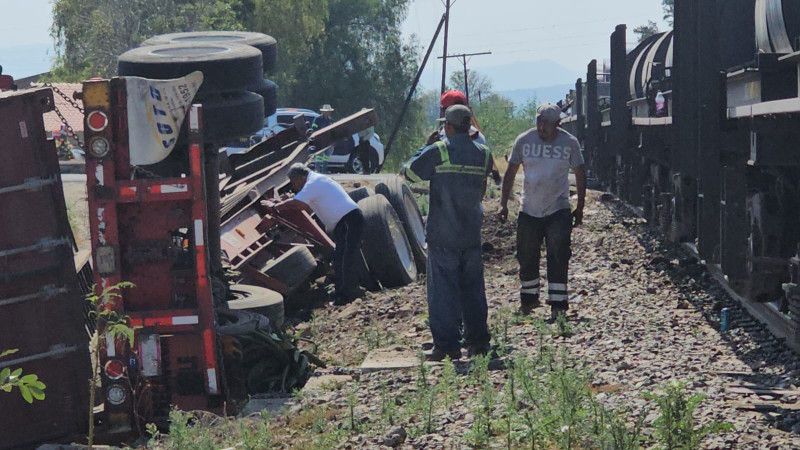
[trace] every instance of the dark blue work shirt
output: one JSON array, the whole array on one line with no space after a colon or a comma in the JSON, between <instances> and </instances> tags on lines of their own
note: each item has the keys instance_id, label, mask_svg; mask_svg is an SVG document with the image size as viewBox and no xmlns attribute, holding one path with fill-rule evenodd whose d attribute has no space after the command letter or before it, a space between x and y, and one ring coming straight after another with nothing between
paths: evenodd
<instances>
[{"instance_id":1,"label":"dark blue work shirt","mask_svg":"<svg viewBox=\"0 0 800 450\"><path fill-rule=\"evenodd\" d=\"M461 133L422 149L409 162L405 171L406 176L412 183L430 179L429 210L426 227L427 241L429 245L437 247L463 249L480 245L483 214L482 202L486 179L492 168L491 157L488 147L482 144L475 143L467 133Z\"/></svg>"},{"instance_id":2,"label":"dark blue work shirt","mask_svg":"<svg viewBox=\"0 0 800 450\"><path fill-rule=\"evenodd\" d=\"M316 131L320 129L324 128L334 123L332 116L328 117L321 115L316 117L313 122L311 128L312 130Z\"/></svg>"}]
</instances>

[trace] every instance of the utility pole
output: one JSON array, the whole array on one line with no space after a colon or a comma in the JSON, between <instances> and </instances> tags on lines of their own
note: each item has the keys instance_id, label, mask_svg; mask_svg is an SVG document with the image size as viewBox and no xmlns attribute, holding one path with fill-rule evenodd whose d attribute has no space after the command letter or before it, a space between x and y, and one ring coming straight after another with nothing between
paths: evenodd
<instances>
[{"instance_id":1,"label":"utility pole","mask_svg":"<svg viewBox=\"0 0 800 450\"><path fill-rule=\"evenodd\" d=\"M483 55L490 55L491 51L486 52L481 52L477 53L446 55L442 57L439 57L439 59L443 59L443 67L448 58L461 58L463 65L464 74L465 82L465 95L469 104L469 85L468 80L467 61L467 57ZM444 71L443 73L442 93L444 93Z\"/></svg>"},{"instance_id":2,"label":"utility pole","mask_svg":"<svg viewBox=\"0 0 800 450\"><path fill-rule=\"evenodd\" d=\"M451 4L451 0L446 0L445 6L444 25L443 56L439 59L443 60L442 76L441 87L441 91L440 95L444 94L446 86L446 71L447 55L448 47L449 25L449 15Z\"/></svg>"}]
</instances>

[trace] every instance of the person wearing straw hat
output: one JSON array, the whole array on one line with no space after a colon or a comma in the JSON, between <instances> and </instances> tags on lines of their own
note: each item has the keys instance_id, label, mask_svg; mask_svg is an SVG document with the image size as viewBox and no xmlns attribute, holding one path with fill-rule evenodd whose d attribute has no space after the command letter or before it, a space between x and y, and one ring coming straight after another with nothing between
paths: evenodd
<instances>
[{"instance_id":1,"label":"person wearing straw hat","mask_svg":"<svg viewBox=\"0 0 800 450\"><path fill-rule=\"evenodd\" d=\"M334 110L330 104L324 104L320 109L321 115L314 119L311 127L311 131L314 132L331 125L334 121L332 117L332 114ZM329 146L315 156L315 170L319 173L328 173L327 166L328 168L328 163L333 151L333 146Z\"/></svg>"}]
</instances>

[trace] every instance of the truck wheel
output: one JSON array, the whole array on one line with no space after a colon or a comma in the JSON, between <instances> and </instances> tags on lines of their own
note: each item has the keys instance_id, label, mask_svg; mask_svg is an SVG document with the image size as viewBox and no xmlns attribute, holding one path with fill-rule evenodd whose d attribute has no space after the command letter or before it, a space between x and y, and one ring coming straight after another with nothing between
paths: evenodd
<instances>
[{"instance_id":1,"label":"truck wheel","mask_svg":"<svg viewBox=\"0 0 800 450\"><path fill-rule=\"evenodd\" d=\"M361 187L351 191L347 193L353 201L357 203L361 200L368 197L375 195L375 191L371 188L364 186L366 187Z\"/></svg>"},{"instance_id":2,"label":"truck wheel","mask_svg":"<svg viewBox=\"0 0 800 450\"><path fill-rule=\"evenodd\" d=\"M191 44L206 43L232 43L248 45L257 48L262 54L262 64L264 72L273 70L276 66L277 54L277 41L271 36L262 33L238 31L203 31L201 32L189 32L171 33L152 37L144 41L142 45L182 44L187 43Z\"/></svg>"},{"instance_id":3,"label":"truck wheel","mask_svg":"<svg viewBox=\"0 0 800 450\"><path fill-rule=\"evenodd\" d=\"M362 249L367 263L371 272L383 286L391 288L407 285L416 279L417 271L411 247L401 222L388 200L384 196L376 195L358 201L358 205L365 218L365 223L362 238Z\"/></svg>"},{"instance_id":4,"label":"truck wheel","mask_svg":"<svg viewBox=\"0 0 800 450\"><path fill-rule=\"evenodd\" d=\"M290 292L294 290L310 276L317 267L314 257L307 247L303 246L296 246L276 259L268 261L261 271L261 272L284 283L288 287Z\"/></svg>"},{"instance_id":5,"label":"truck wheel","mask_svg":"<svg viewBox=\"0 0 800 450\"><path fill-rule=\"evenodd\" d=\"M377 172L378 168L378 153L373 149L370 150L369 159L369 171L366 166L357 153L359 147L356 147L351 153L346 166L346 170L348 173L361 174L369 174Z\"/></svg>"},{"instance_id":6,"label":"truck wheel","mask_svg":"<svg viewBox=\"0 0 800 450\"><path fill-rule=\"evenodd\" d=\"M284 305L283 296L277 292L265 288L242 284L230 285L230 292L232 299L227 302L228 308L232 310L244 310L263 315L269 318L270 322L275 329L279 329L284 324Z\"/></svg>"},{"instance_id":7,"label":"truck wheel","mask_svg":"<svg viewBox=\"0 0 800 450\"><path fill-rule=\"evenodd\" d=\"M218 320L218 324L216 328L217 334L230 336L246 334L259 330L270 330L271 324L269 319L262 315L240 310L236 310L221 308L215 310Z\"/></svg>"},{"instance_id":8,"label":"truck wheel","mask_svg":"<svg viewBox=\"0 0 800 450\"><path fill-rule=\"evenodd\" d=\"M427 261L427 246L423 219L416 201L410 189L403 179L397 176L393 176L376 185L375 192L387 198L395 210L403 225L412 249L416 263L419 272L425 273Z\"/></svg>"},{"instance_id":9,"label":"truck wheel","mask_svg":"<svg viewBox=\"0 0 800 450\"><path fill-rule=\"evenodd\" d=\"M261 52L250 46L226 43L208 42L209 43L155 45L136 48L123 53L119 58L118 71L120 76L134 76L155 79L173 79L182 77L195 71L201 71L205 77L196 97L202 98L215 93L243 91L260 83L263 78L263 73Z\"/></svg>"},{"instance_id":10,"label":"truck wheel","mask_svg":"<svg viewBox=\"0 0 800 450\"><path fill-rule=\"evenodd\" d=\"M264 103L264 118L271 116L277 111L277 91L278 87L277 84L270 80L264 79L256 86L248 90L261 96L262 96Z\"/></svg>"},{"instance_id":11,"label":"truck wheel","mask_svg":"<svg viewBox=\"0 0 800 450\"><path fill-rule=\"evenodd\" d=\"M202 102L203 137L207 141L227 141L258 132L263 128L264 121L263 115L263 101L262 97L251 92L240 92L236 93L215 95Z\"/></svg>"}]
</instances>

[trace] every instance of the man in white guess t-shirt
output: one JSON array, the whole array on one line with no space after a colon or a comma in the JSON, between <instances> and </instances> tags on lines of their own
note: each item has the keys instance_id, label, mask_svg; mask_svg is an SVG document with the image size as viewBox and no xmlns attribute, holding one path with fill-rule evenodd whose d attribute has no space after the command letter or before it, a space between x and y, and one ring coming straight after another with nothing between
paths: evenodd
<instances>
[{"instance_id":1,"label":"man in white guess t-shirt","mask_svg":"<svg viewBox=\"0 0 800 450\"><path fill-rule=\"evenodd\" d=\"M339 305L350 302L358 296L359 272L360 265L357 260L362 257L360 250L364 219L363 215L358 206L341 186L329 177L312 171L299 162L290 167L288 175L292 188L296 193L294 198L274 206L274 210L278 212L290 209L311 210L320 218L328 232L332 232L336 246L333 261L335 276L335 293L334 304Z\"/></svg>"},{"instance_id":2,"label":"man in white guess t-shirt","mask_svg":"<svg viewBox=\"0 0 800 450\"><path fill-rule=\"evenodd\" d=\"M515 142L504 177L501 200L500 220L505 221L509 215L507 205L518 169L522 165L525 178L518 221L517 240L517 257L520 264L521 298L520 312L527 314L539 305L540 282L539 277L539 266L542 242L546 242L547 260L548 302L551 307L551 319L568 311L568 293L567 288L568 266L571 255L571 228L582 223L586 186L586 175L579 142L575 137L559 127L561 110L555 105L547 103L541 106L537 111L536 127L521 134ZM578 196L576 208L573 212L569 201L569 169L575 173Z\"/></svg>"}]
</instances>

